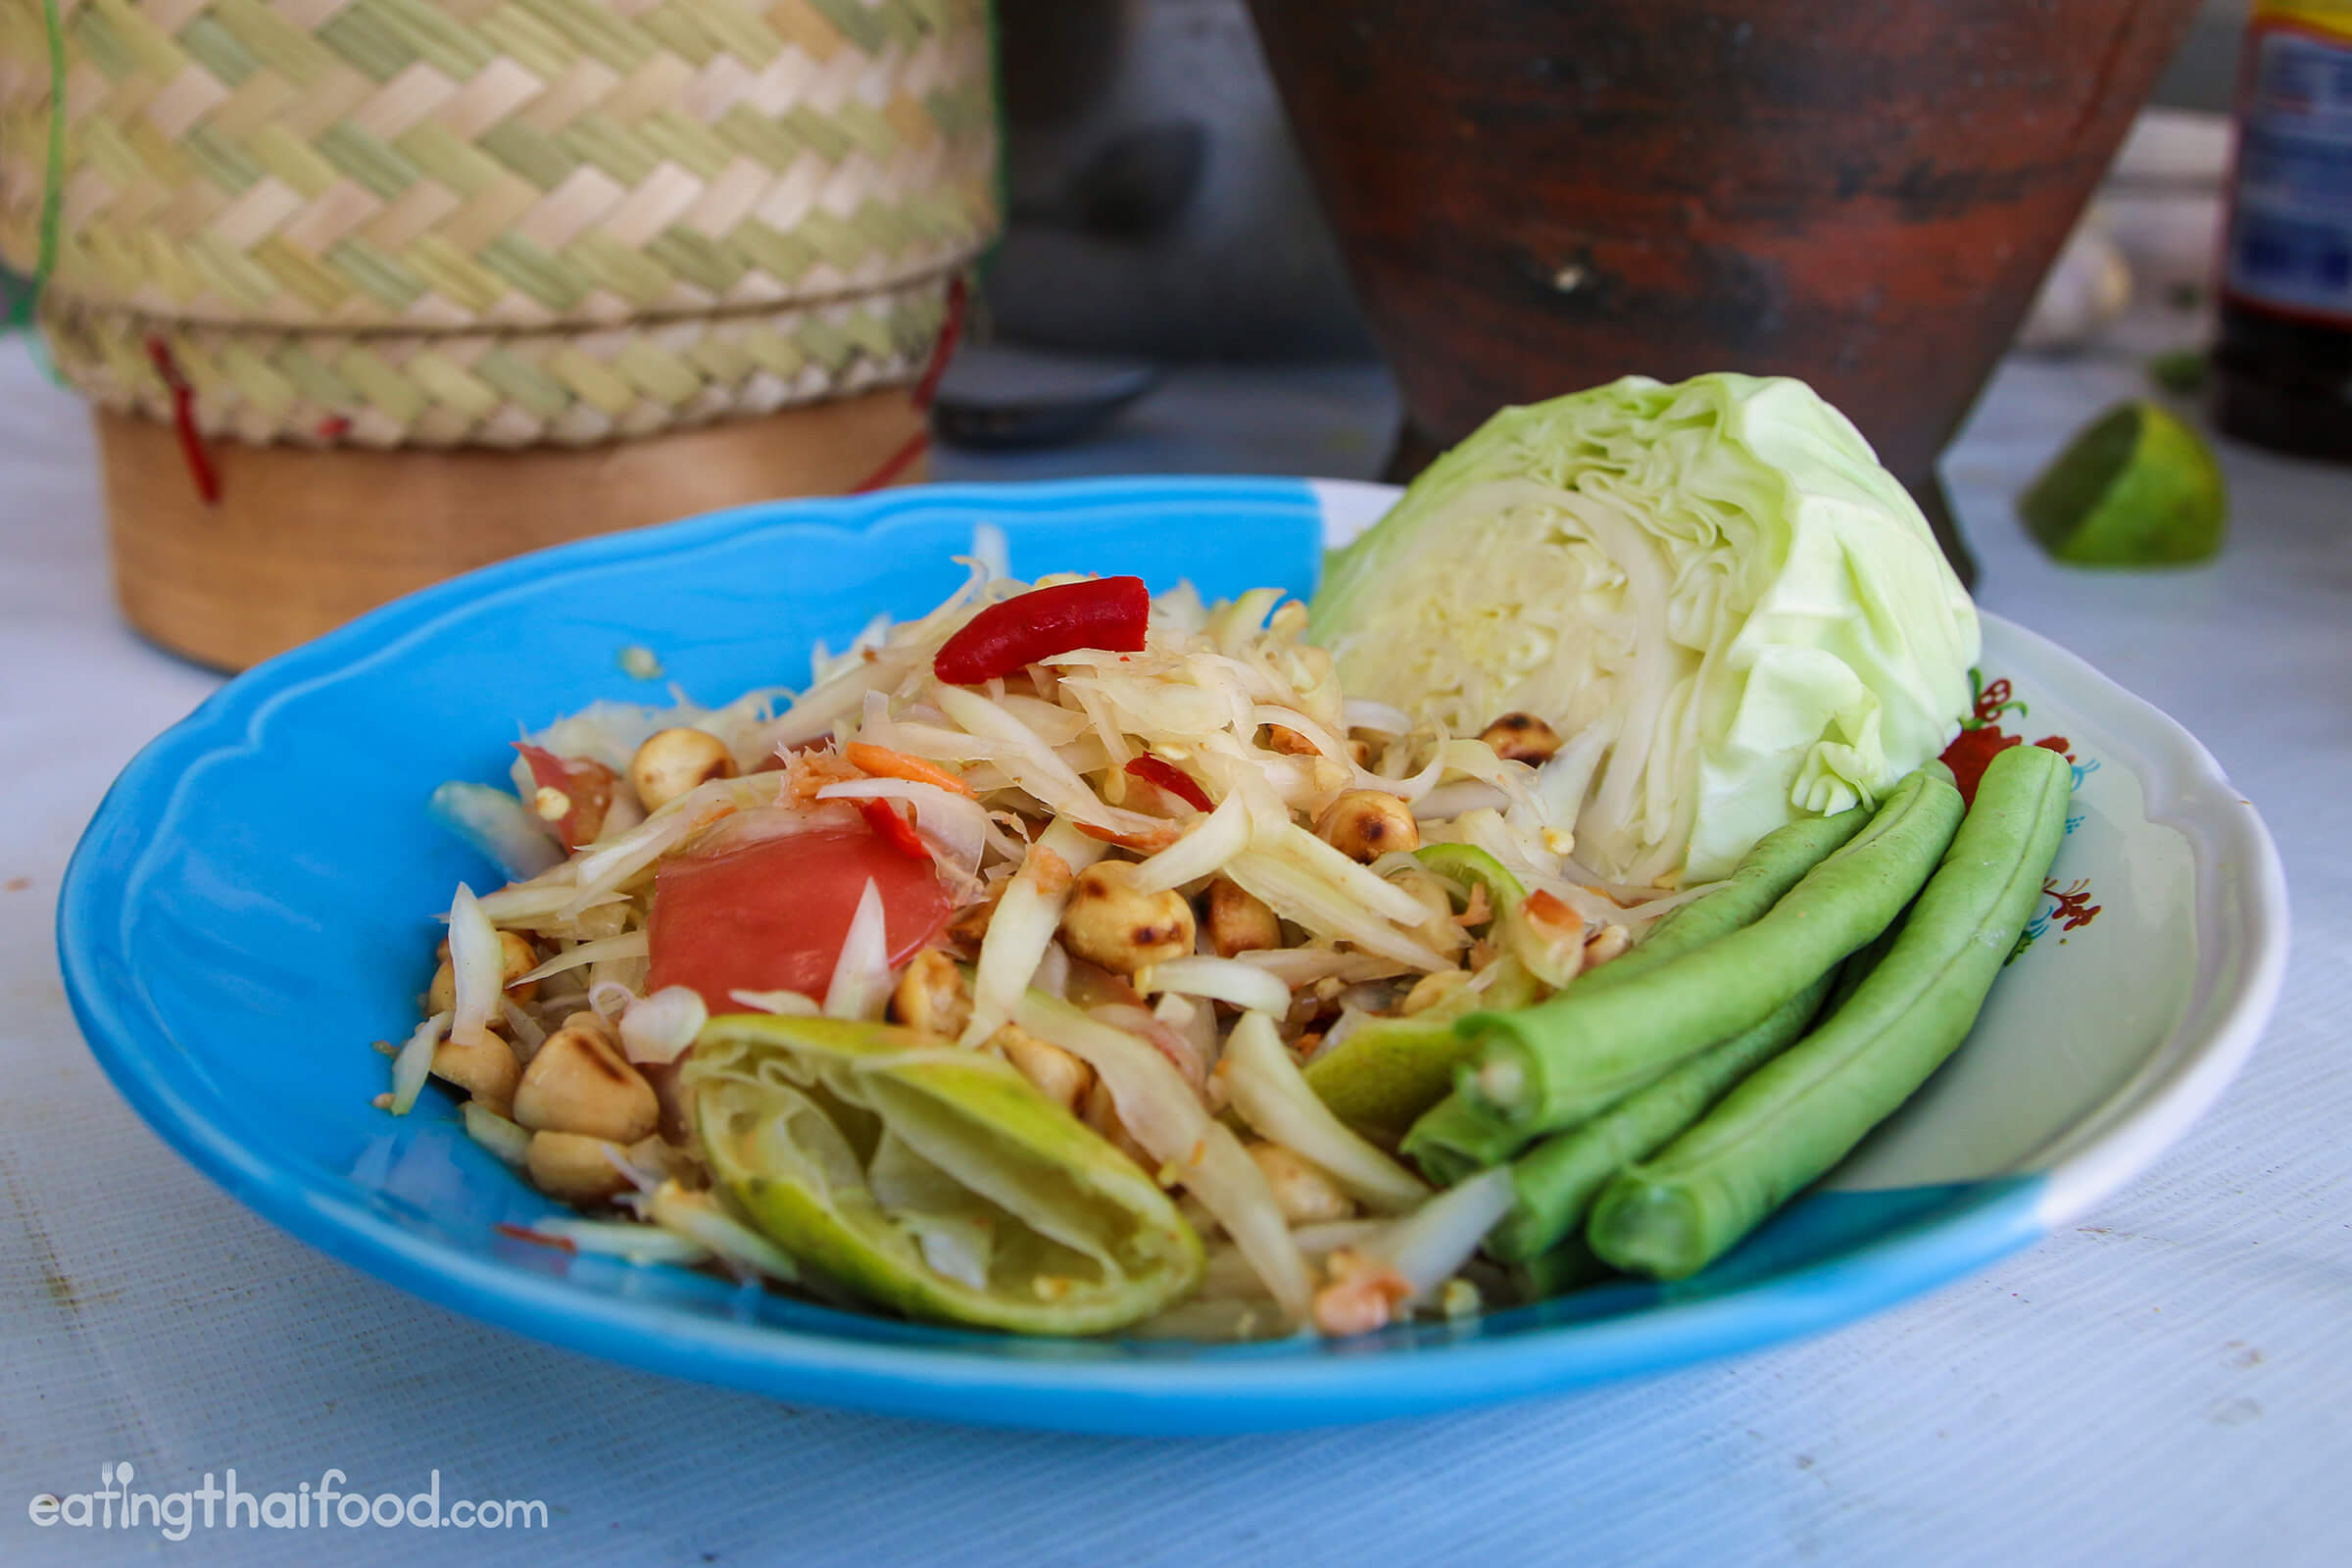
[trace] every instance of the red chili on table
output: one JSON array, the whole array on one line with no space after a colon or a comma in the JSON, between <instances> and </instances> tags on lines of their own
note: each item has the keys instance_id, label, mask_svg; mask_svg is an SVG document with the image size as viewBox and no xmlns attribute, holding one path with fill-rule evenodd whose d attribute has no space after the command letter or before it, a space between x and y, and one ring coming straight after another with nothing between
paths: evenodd
<instances>
[{"instance_id":1,"label":"red chili on table","mask_svg":"<svg viewBox=\"0 0 2352 1568\"><path fill-rule=\"evenodd\" d=\"M1163 759L1146 753L1125 763L1124 772L1167 791L1203 812L1212 809L1213 803L1198 782Z\"/></svg>"},{"instance_id":2,"label":"red chili on table","mask_svg":"<svg viewBox=\"0 0 2352 1568\"><path fill-rule=\"evenodd\" d=\"M1010 675L1046 658L1085 648L1133 653L1144 649L1151 598L1141 578L1116 575L1036 589L982 610L944 643L934 660L934 675L950 684L970 685Z\"/></svg>"}]
</instances>

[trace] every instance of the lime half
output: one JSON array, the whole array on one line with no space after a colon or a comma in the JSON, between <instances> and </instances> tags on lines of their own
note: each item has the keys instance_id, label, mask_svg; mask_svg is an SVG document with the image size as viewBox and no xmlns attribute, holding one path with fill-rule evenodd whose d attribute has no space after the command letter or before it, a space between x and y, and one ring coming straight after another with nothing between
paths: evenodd
<instances>
[{"instance_id":1,"label":"lime half","mask_svg":"<svg viewBox=\"0 0 2352 1568\"><path fill-rule=\"evenodd\" d=\"M2227 500L2223 478L2211 449L2198 431L2152 402L2133 401L2110 410L2076 437L2021 496L2018 509L2034 538L2058 561L2086 565L2144 565L2180 564L2206 560L2218 552L2226 531Z\"/></svg>"}]
</instances>

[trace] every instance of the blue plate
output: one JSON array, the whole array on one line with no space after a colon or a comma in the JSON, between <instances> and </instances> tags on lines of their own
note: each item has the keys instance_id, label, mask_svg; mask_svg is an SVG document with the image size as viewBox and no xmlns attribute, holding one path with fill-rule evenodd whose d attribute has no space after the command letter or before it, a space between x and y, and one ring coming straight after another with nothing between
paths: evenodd
<instances>
[{"instance_id":1,"label":"blue plate","mask_svg":"<svg viewBox=\"0 0 2352 1568\"><path fill-rule=\"evenodd\" d=\"M63 969L80 1024L117 1088L169 1142L248 1205L331 1254L401 1288L517 1332L632 1365L802 1400L980 1423L1155 1435L1286 1428L1427 1411L1649 1372L1829 1328L1980 1267L2075 1214L2142 1166L2227 1083L2275 1002L2286 945L2283 884L2267 834L2200 747L2171 722L2041 640L1988 618L1986 662L2077 756L2079 819L2031 938L1959 1058L1837 1174L1707 1275L1674 1288L1621 1285L1466 1322L1397 1327L1357 1341L1233 1347L1003 1339L833 1311L675 1269L564 1254L506 1236L552 1206L466 1138L438 1087L402 1120L371 1108L387 1067L368 1043L406 1035L452 885L499 879L425 818L426 795L444 778L502 779L512 736L601 697L660 700L615 662L623 644L645 644L698 700L803 678L812 640L840 647L879 609L904 617L929 609L955 585L976 521L1003 527L1019 576L1064 569L1139 572L1158 590L1188 576L1210 596L1274 582L1306 593L1325 545L1348 536L1386 504L1376 487L1215 478L936 488L746 509L508 561L400 601L237 678L125 768L76 850L58 911ZM2051 1031L2068 1036L2067 1074L2049 1075ZM1989 724L2015 719L1991 692Z\"/></svg>"}]
</instances>

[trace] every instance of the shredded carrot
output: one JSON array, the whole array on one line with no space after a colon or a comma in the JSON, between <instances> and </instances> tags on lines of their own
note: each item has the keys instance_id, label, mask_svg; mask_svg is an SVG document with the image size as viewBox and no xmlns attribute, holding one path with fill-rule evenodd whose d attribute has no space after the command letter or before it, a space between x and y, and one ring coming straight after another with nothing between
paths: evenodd
<instances>
[{"instance_id":1,"label":"shredded carrot","mask_svg":"<svg viewBox=\"0 0 2352 1568\"><path fill-rule=\"evenodd\" d=\"M888 748L861 742L849 742L842 753L848 761L869 775L928 784L968 798L974 797L974 792L959 776L928 760L912 757Z\"/></svg>"},{"instance_id":2,"label":"shredded carrot","mask_svg":"<svg viewBox=\"0 0 2352 1568\"><path fill-rule=\"evenodd\" d=\"M819 790L832 783L849 782L862 775L862 771L843 757L819 751L800 754L790 769L792 776L786 788L787 797L795 804L806 805L813 803Z\"/></svg>"},{"instance_id":3,"label":"shredded carrot","mask_svg":"<svg viewBox=\"0 0 2352 1568\"><path fill-rule=\"evenodd\" d=\"M1044 896L1054 897L1068 890L1074 881L1074 873L1068 862L1050 849L1033 848L1030 858L1033 863L1033 879L1038 891Z\"/></svg>"},{"instance_id":4,"label":"shredded carrot","mask_svg":"<svg viewBox=\"0 0 2352 1568\"><path fill-rule=\"evenodd\" d=\"M1182 836L1182 830L1176 823L1156 823L1151 830L1140 830L1134 833L1121 833L1084 823L1075 823L1080 832L1097 840L1148 854L1154 854L1171 846Z\"/></svg>"}]
</instances>

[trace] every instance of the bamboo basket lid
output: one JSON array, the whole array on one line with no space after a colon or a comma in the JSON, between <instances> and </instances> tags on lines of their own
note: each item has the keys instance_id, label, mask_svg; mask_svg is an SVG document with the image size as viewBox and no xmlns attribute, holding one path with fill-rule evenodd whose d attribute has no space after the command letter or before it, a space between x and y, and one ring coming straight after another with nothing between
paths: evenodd
<instances>
[{"instance_id":1,"label":"bamboo basket lid","mask_svg":"<svg viewBox=\"0 0 2352 1568\"><path fill-rule=\"evenodd\" d=\"M0 255L44 278L41 314L61 372L101 406L172 419L177 382L200 432L253 441L387 447L589 443L794 406L914 377L939 324L944 282L994 231L996 136L983 0L21 0L0 10Z\"/></svg>"}]
</instances>

